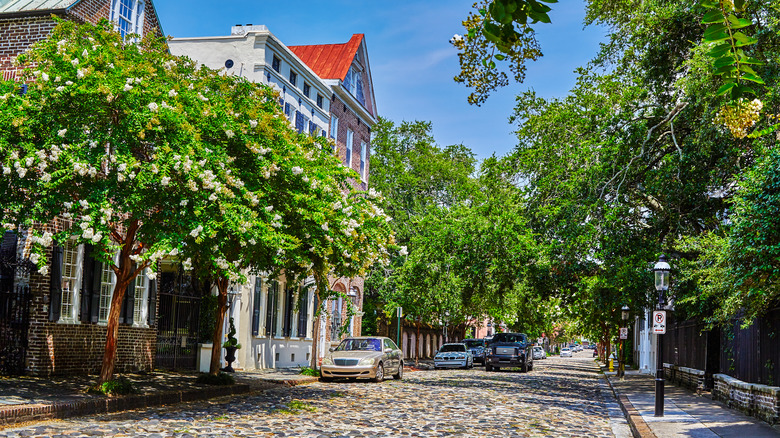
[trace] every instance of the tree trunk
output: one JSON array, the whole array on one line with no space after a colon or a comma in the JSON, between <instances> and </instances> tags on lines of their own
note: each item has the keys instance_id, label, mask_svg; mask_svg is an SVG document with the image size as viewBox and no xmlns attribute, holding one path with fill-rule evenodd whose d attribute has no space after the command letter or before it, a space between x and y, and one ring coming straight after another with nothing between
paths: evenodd
<instances>
[{"instance_id":1,"label":"tree trunk","mask_svg":"<svg viewBox=\"0 0 780 438\"><path fill-rule=\"evenodd\" d=\"M135 235L140 223L135 220L130 222L119 256L118 268L114 270L116 280L116 284L113 291L107 323L105 349L98 383L101 384L112 379L114 372L116 358L119 321L122 305L128 286L135 278L140 270L134 270L132 264L130 257L135 241Z\"/></svg>"},{"instance_id":2,"label":"tree trunk","mask_svg":"<svg viewBox=\"0 0 780 438\"><path fill-rule=\"evenodd\" d=\"M209 374L216 375L220 372L220 367L222 343L222 331L225 315L227 308L227 292L229 281L224 277L219 277L216 282L218 290L218 294L216 318L212 339L212 351Z\"/></svg>"},{"instance_id":3,"label":"tree trunk","mask_svg":"<svg viewBox=\"0 0 780 438\"><path fill-rule=\"evenodd\" d=\"M420 337L420 329L421 323L419 319L416 321L417 325L417 333L415 345L415 366L418 367L419 365L419 359L421 346Z\"/></svg>"},{"instance_id":4,"label":"tree trunk","mask_svg":"<svg viewBox=\"0 0 780 438\"><path fill-rule=\"evenodd\" d=\"M316 287L315 289L316 299L315 298L316 305L313 316L314 318L312 341L312 354L310 363L312 369L320 369L319 354L319 346L322 314L323 304L322 300L323 284L323 275L315 270L312 274L314 278Z\"/></svg>"}]
</instances>

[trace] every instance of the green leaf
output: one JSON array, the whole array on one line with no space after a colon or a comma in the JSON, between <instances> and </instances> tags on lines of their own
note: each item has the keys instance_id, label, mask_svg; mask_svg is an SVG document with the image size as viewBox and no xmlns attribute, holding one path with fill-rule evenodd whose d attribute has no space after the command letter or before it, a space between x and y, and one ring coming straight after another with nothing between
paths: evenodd
<instances>
[{"instance_id":1,"label":"green leaf","mask_svg":"<svg viewBox=\"0 0 780 438\"><path fill-rule=\"evenodd\" d=\"M727 52L731 51L731 45L727 43L723 43L713 47L708 54L709 56L718 58L720 57Z\"/></svg>"},{"instance_id":2,"label":"green leaf","mask_svg":"<svg viewBox=\"0 0 780 438\"><path fill-rule=\"evenodd\" d=\"M507 14L513 14L518 8L516 1L506 1L504 7Z\"/></svg>"},{"instance_id":3,"label":"green leaf","mask_svg":"<svg viewBox=\"0 0 780 438\"><path fill-rule=\"evenodd\" d=\"M528 3L532 11L545 14L551 10L552 9L548 6L537 2L538 1L532 0L528 0Z\"/></svg>"},{"instance_id":4,"label":"green leaf","mask_svg":"<svg viewBox=\"0 0 780 438\"><path fill-rule=\"evenodd\" d=\"M724 84L717 90L716 95L720 96L726 94L729 90L738 85L734 82L730 82Z\"/></svg>"},{"instance_id":5,"label":"green leaf","mask_svg":"<svg viewBox=\"0 0 780 438\"><path fill-rule=\"evenodd\" d=\"M716 10L709 11L705 14L701 22L705 24L722 23L725 19L720 9L714 9Z\"/></svg>"},{"instance_id":6,"label":"green leaf","mask_svg":"<svg viewBox=\"0 0 780 438\"><path fill-rule=\"evenodd\" d=\"M549 4L558 3L558 0L538 0L545 3L551 3Z\"/></svg>"},{"instance_id":7,"label":"green leaf","mask_svg":"<svg viewBox=\"0 0 780 438\"><path fill-rule=\"evenodd\" d=\"M728 55L715 60L714 63L715 69L720 68L727 65L731 65L736 63L736 59L732 55Z\"/></svg>"},{"instance_id":8,"label":"green leaf","mask_svg":"<svg viewBox=\"0 0 780 438\"><path fill-rule=\"evenodd\" d=\"M734 6L736 10L740 11L744 9L745 1L746 0L735 0L734 2Z\"/></svg>"},{"instance_id":9,"label":"green leaf","mask_svg":"<svg viewBox=\"0 0 780 438\"><path fill-rule=\"evenodd\" d=\"M748 73L755 75L757 75L757 74L752 68L747 65L741 64L743 65L739 65L739 70L743 72Z\"/></svg>"},{"instance_id":10,"label":"green leaf","mask_svg":"<svg viewBox=\"0 0 780 438\"><path fill-rule=\"evenodd\" d=\"M718 2L710 0L704 0L699 4L703 7L708 8L720 8L720 6Z\"/></svg>"},{"instance_id":11,"label":"green leaf","mask_svg":"<svg viewBox=\"0 0 780 438\"><path fill-rule=\"evenodd\" d=\"M491 60L489 63L489 68L491 69L495 69L496 67L496 66L495 62Z\"/></svg>"},{"instance_id":12,"label":"green leaf","mask_svg":"<svg viewBox=\"0 0 780 438\"><path fill-rule=\"evenodd\" d=\"M763 65L766 63L765 62L749 56L740 56L739 62L743 64L759 65Z\"/></svg>"},{"instance_id":13,"label":"green leaf","mask_svg":"<svg viewBox=\"0 0 780 438\"><path fill-rule=\"evenodd\" d=\"M478 11L480 15L484 16L482 17L486 16L487 11L483 8L480 8Z\"/></svg>"},{"instance_id":14,"label":"green leaf","mask_svg":"<svg viewBox=\"0 0 780 438\"><path fill-rule=\"evenodd\" d=\"M551 21L548 15L544 13L538 13L532 11L528 13L528 16L534 20L533 22L551 23Z\"/></svg>"},{"instance_id":15,"label":"green leaf","mask_svg":"<svg viewBox=\"0 0 780 438\"><path fill-rule=\"evenodd\" d=\"M730 64L725 66L718 68L715 70L715 74L720 75L721 75L738 71L737 67L732 64Z\"/></svg>"},{"instance_id":16,"label":"green leaf","mask_svg":"<svg viewBox=\"0 0 780 438\"><path fill-rule=\"evenodd\" d=\"M748 36L741 32L736 32L732 35L735 41L735 46L740 47L748 45L755 44L758 40L755 38Z\"/></svg>"},{"instance_id":17,"label":"green leaf","mask_svg":"<svg viewBox=\"0 0 780 438\"><path fill-rule=\"evenodd\" d=\"M500 54L496 54L495 57L496 60L502 61L507 58L504 55Z\"/></svg>"},{"instance_id":18,"label":"green leaf","mask_svg":"<svg viewBox=\"0 0 780 438\"><path fill-rule=\"evenodd\" d=\"M470 28L468 32L468 37L469 39L473 39L476 35L476 29L474 28Z\"/></svg>"},{"instance_id":19,"label":"green leaf","mask_svg":"<svg viewBox=\"0 0 780 438\"><path fill-rule=\"evenodd\" d=\"M748 80L757 83L761 84L765 84L765 83L762 78L753 73L745 73L742 75L742 79Z\"/></svg>"},{"instance_id":20,"label":"green leaf","mask_svg":"<svg viewBox=\"0 0 780 438\"><path fill-rule=\"evenodd\" d=\"M728 19L731 24L731 28L734 29L738 29L746 27L753 25L753 23L751 20L743 18L738 18L734 15L730 15L729 14Z\"/></svg>"}]
</instances>

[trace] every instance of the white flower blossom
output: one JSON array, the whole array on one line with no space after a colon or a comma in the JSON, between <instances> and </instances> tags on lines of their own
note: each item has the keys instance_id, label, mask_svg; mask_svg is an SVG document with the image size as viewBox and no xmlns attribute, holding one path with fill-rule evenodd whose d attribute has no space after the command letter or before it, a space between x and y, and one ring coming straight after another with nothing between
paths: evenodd
<instances>
[{"instance_id":1,"label":"white flower blossom","mask_svg":"<svg viewBox=\"0 0 780 438\"><path fill-rule=\"evenodd\" d=\"M9 167L3 166L3 174L5 175L9 175L11 173L12 169Z\"/></svg>"},{"instance_id":2,"label":"white flower blossom","mask_svg":"<svg viewBox=\"0 0 780 438\"><path fill-rule=\"evenodd\" d=\"M327 223L323 223L321 227L323 231L329 231L329 228Z\"/></svg>"},{"instance_id":3,"label":"white flower blossom","mask_svg":"<svg viewBox=\"0 0 780 438\"><path fill-rule=\"evenodd\" d=\"M43 267L39 268L38 272L39 274L44 276L48 275L49 271L49 269L48 265L44 265Z\"/></svg>"},{"instance_id":4,"label":"white flower blossom","mask_svg":"<svg viewBox=\"0 0 780 438\"><path fill-rule=\"evenodd\" d=\"M57 88L56 86L56 91L61 92L62 92L66 89L65 88L64 86L58 86Z\"/></svg>"},{"instance_id":5,"label":"white flower blossom","mask_svg":"<svg viewBox=\"0 0 780 438\"><path fill-rule=\"evenodd\" d=\"M226 130L225 133L228 138L233 138L235 135L235 133L231 130Z\"/></svg>"},{"instance_id":6,"label":"white flower blossom","mask_svg":"<svg viewBox=\"0 0 780 438\"><path fill-rule=\"evenodd\" d=\"M403 256L407 256L408 254L407 246L401 246L399 251L399 255Z\"/></svg>"},{"instance_id":7,"label":"white flower blossom","mask_svg":"<svg viewBox=\"0 0 780 438\"><path fill-rule=\"evenodd\" d=\"M127 92L131 91L133 88L134 87L128 84L125 84L125 86L123 88L124 91Z\"/></svg>"},{"instance_id":8,"label":"white flower blossom","mask_svg":"<svg viewBox=\"0 0 780 438\"><path fill-rule=\"evenodd\" d=\"M44 81L49 81L49 75L45 72L41 74L41 79Z\"/></svg>"},{"instance_id":9,"label":"white flower blossom","mask_svg":"<svg viewBox=\"0 0 780 438\"><path fill-rule=\"evenodd\" d=\"M32 253L31 255L30 253L29 259L33 264L37 264L40 258L40 255L36 253Z\"/></svg>"},{"instance_id":10,"label":"white flower blossom","mask_svg":"<svg viewBox=\"0 0 780 438\"><path fill-rule=\"evenodd\" d=\"M190 232L190 236L197 238L199 235L203 230L203 229L202 225L200 225L194 229Z\"/></svg>"},{"instance_id":11,"label":"white flower blossom","mask_svg":"<svg viewBox=\"0 0 780 438\"><path fill-rule=\"evenodd\" d=\"M73 85L73 82L69 80L65 82L65 85L68 86Z\"/></svg>"},{"instance_id":12,"label":"white flower blossom","mask_svg":"<svg viewBox=\"0 0 780 438\"><path fill-rule=\"evenodd\" d=\"M251 120L249 121L251 128L256 128L258 125L258 121L256 120Z\"/></svg>"},{"instance_id":13,"label":"white flower blossom","mask_svg":"<svg viewBox=\"0 0 780 438\"><path fill-rule=\"evenodd\" d=\"M178 248L173 248L169 253L170 256L175 256L179 254L179 252Z\"/></svg>"},{"instance_id":14,"label":"white flower blossom","mask_svg":"<svg viewBox=\"0 0 780 438\"><path fill-rule=\"evenodd\" d=\"M172 98L174 98L179 94L173 89L172 89L168 92L168 96Z\"/></svg>"},{"instance_id":15,"label":"white flower blossom","mask_svg":"<svg viewBox=\"0 0 780 438\"><path fill-rule=\"evenodd\" d=\"M66 133L67 133L67 129L62 129L57 131L57 135L60 137L65 137Z\"/></svg>"},{"instance_id":16,"label":"white flower blossom","mask_svg":"<svg viewBox=\"0 0 780 438\"><path fill-rule=\"evenodd\" d=\"M89 206L89 205L88 201L84 200L79 200L79 204L80 204L82 208L88 208Z\"/></svg>"},{"instance_id":17,"label":"white flower blossom","mask_svg":"<svg viewBox=\"0 0 780 438\"><path fill-rule=\"evenodd\" d=\"M188 258L182 262L182 266L185 271L188 271L193 269L192 266L192 262L191 258Z\"/></svg>"},{"instance_id":18,"label":"white flower blossom","mask_svg":"<svg viewBox=\"0 0 780 438\"><path fill-rule=\"evenodd\" d=\"M270 212L272 211L274 207L271 205L265 207L265 211Z\"/></svg>"},{"instance_id":19,"label":"white flower blossom","mask_svg":"<svg viewBox=\"0 0 780 438\"><path fill-rule=\"evenodd\" d=\"M85 70L81 69L78 69L77 72L77 78L81 79L82 78L85 76Z\"/></svg>"},{"instance_id":20,"label":"white flower blossom","mask_svg":"<svg viewBox=\"0 0 780 438\"><path fill-rule=\"evenodd\" d=\"M27 172L27 169L26 169L22 167L16 169L18 174L20 178L24 178Z\"/></svg>"},{"instance_id":21,"label":"white flower blossom","mask_svg":"<svg viewBox=\"0 0 780 438\"><path fill-rule=\"evenodd\" d=\"M180 202L180 206L185 207L188 205L188 200L185 199Z\"/></svg>"},{"instance_id":22,"label":"white flower blossom","mask_svg":"<svg viewBox=\"0 0 780 438\"><path fill-rule=\"evenodd\" d=\"M71 63L74 67L78 65L79 65L79 60L78 58L74 58L71 62Z\"/></svg>"},{"instance_id":23,"label":"white flower blossom","mask_svg":"<svg viewBox=\"0 0 780 438\"><path fill-rule=\"evenodd\" d=\"M165 186L169 185L170 179L169 177L164 177L161 179L161 183L164 187Z\"/></svg>"},{"instance_id":24,"label":"white flower blossom","mask_svg":"<svg viewBox=\"0 0 780 438\"><path fill-rule=\"evenodd\" d=\"M153 112L157 112L159 108L158 104L154 102L152 102L148 104L148 106L149 110Z\"/></svg>"},{"instance_id":25,"label":"white flower blossom","mask_svg":"<svg viewBox=\"0 0 780 438\"><path fill-rule=\"evenodd\" d=\"M156 165L157 164L152 164L150 167L151 172L155 174L157 174L159 171Z\"/></svg>"},{"instance_id":26,"label":"white flower blossom","mask_svg":"<svg viewBox=\"0 0 780 438\"><path fill-rule=\"evenodd\" d=\"M103 237L101 232L98 232L94 234L91 239L93 243L99 243L102 238Z\"/></svg>"},{"instance_id":27,"label":"white flower blossom","mask_svg":"<svg viewBox=\"0 0 780 438\"><path fill-rule=\"evenodd\" d=\"M47 173L43 173L40 178L42 182L47 183L51 181L51 174Z\"/></svg>"},{"instance_id":28,"label":"white flower blossom","mask_svg":"<svg viewBox=\"0 0 780 438\"><path fill-rule=\"evenodd\" d=\"M150 280L155 280L157 277L157 273L154 271L148 270L147 273L147 278Z\"/></svg>"},{"instance_id":29,"label":"white flower blossom","mask_svg":"<svg viewBox=\"0 0 780 438\"><path fill-rule=\"evenodd\" d=\"M4 225L3 223L3 228L5 228L7 230L14 230L16 228L14 224L10 223L5 223Z\"/></svg>"},{"instance_id":30,"label":"white flower blossom","mask_svg":"<svg viewBox=\"0 0 780 438\"><path fill-rule=\"evenodd\" d=\"M303 171L302 167L294 166L291 170L294 175L298 175L302 173Z\"/></svg>"},{"instance_id":31,"label":"white flower blossom","mask_svg":"<svg viewBox=\"0 0 780 438\"><path fill-rule=\"evenodd\" d=\"M208 199L213 202L217 200L217 198L216 194L212 193L209 197Z\"/></svg>"},{"instance_id":32,"label":"white flower blossom","mask_svg":"<svg viewBox=\"0 0 780 438\"><path fill-rule=\"evenodd\" d=\"M92 239L92 238L94 235L94 230L91 228L88 228L84 229L82 234L82 238L87 239Z\"/></svg>"}]
</instances>

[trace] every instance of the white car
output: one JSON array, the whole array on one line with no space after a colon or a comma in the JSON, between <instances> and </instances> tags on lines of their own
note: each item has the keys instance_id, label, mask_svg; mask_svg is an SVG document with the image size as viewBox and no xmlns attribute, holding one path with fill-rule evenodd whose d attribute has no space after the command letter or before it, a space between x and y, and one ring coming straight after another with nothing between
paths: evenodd
<instances>
[{"instance_id":1,"label":"white car","mask_svg":"<svg viewBox=\"0 0 780 438\"><path fill-rule=\"evenodd\" d=\"M534 347L533 348L533 358L534 360L541 359L546 359L546 353L544 350L541 346L536 346Z\"/></svg>"},{"instance_id":2,"label":"white car","mask_svg":"<svg viewBox=\"0 0 780 438\"><path fill-rule=\"evenodd\" d=\"M472 354L465 344L461 343L452 343L448 344L444 344L434 357L434 369L449 368L473 368L473 358Z\"/></svg>"},{"instance_id":3,"label":"white car","mask_svg":"<svg viewBox=\"0 0 780 438\"><path fill-rule=\"evenodd\" d=\"M560 352L560 357L572 357L572 350L569 348L562 348Z\"/></svg>"}]
</instances>

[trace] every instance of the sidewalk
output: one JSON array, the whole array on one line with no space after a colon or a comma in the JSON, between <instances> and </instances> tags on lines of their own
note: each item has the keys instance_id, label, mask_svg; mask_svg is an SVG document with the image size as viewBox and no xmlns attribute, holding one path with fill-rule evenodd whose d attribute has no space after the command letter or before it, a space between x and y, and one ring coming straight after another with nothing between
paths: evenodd
<instances>
[{"instance_id":1,"label":"sidewalk","mask_svg":"<svg viewBox=\"0 0 780 438\"><path fill-rule=\"evenodd\" d=\"M301 375L297 369L281 369L234 373L236 384L227 386L200 385L196 383L197 373L156 372L144 374L122 374L134 383L138 391L131 395L112 397L86 393L85 389L97 382L97 376L78 376L43 378L21 376L17 377L0 377L0 427L6 427L15 423L113 412L186 402L253 392L284 385L291 386L318 380L313 377Z\"/></svg>"},{"instance_id":2,"label":"sidewalk","mask_svg":"<svg viewBox=\"0 0 780 438\"><path fill-rule=\"evenodd\" d=\"M664 417L654 417L655 399L655 376L627 370L624 379L618 379L615 372L604 372L615 393L630 424L635 437L650 438L674 438L681 437L707 438L726 437L751 438L780 437L780 427L770 425L753 417L745 415L740 412L710 398L709 394L699 395L689 390L674 385L667 382L664 387Z\"/></svg>"}]
</instances>

